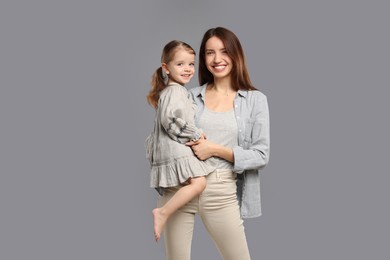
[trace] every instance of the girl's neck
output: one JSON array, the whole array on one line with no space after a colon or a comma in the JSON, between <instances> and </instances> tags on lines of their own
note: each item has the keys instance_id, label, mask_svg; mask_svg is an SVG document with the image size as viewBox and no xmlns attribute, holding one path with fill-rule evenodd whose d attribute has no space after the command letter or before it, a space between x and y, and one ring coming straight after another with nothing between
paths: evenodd
<instances>
[{"instance_id":1,"label":"girl's neck","mask_svg":"<svg viewBox=\"0 0 390 260\"><path fill-rule=\"evenodd\" d=\"M184 86L184 85L174 81L168 81L167 85L179 85Z\"/></svg>"}]
</instances>

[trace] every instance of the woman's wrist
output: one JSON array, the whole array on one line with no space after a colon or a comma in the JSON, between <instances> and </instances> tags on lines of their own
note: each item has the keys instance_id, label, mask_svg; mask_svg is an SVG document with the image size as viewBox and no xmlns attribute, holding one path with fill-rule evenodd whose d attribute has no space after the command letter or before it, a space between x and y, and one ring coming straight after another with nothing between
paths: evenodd
<instances>
[{"instance_id":1,"label":"woman's wrist","mask_svg":"<svg viewBox=\"0 0 390 260\"><path fill-rule=\"evenodd\" d=\"M231 162L235 161L234 160L234 158L233 149L220 145L216 145L215 143L215 147L212 150L212 152L213 156L221 158Z\"/></svg>"}]
</instances>

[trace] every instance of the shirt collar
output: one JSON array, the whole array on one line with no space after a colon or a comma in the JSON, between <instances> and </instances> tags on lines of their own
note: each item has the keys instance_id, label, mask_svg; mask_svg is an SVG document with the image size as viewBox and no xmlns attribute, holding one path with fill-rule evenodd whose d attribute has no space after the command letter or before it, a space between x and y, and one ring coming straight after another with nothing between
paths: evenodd
<instances>
[{"instance_id":1,"label":"shirt collar","mask_svg":"<svg viewBox=\"0 0 390 260\"><path fill-rule=\"evenodd\" d=\"M193 92L194 97L198 97L201 96L199 97L204 98L205 94L205 91L207 84L206 84L202 86L194 89Z\"/></svg>"},{"instance_id":2,"label":"shirt collar","mask_svg":"<svg viewBox=\"0 0 390 260\"><path fill-rule=\"evenodd\" d=\"M246 98L248 94L248 91L246 90L238 90L238 95L240 95L242 97Z\"/></svg>"},{"instance_id":3,"label":"shirt collar","mask_svg":"<svg viewBox=\"0 0 390 260\"><path fill-rule=\"evenodd\" d=\"M204 85L200 88L195 91L194 96L197 96L195 97L201 96L203 98L205 97L205 93L207 85L206 83L205 85ZM240 95L242 97L246 98L248 94L248 91L246 90L238 90L238 95Z\"/></svg>"}]
</instances>

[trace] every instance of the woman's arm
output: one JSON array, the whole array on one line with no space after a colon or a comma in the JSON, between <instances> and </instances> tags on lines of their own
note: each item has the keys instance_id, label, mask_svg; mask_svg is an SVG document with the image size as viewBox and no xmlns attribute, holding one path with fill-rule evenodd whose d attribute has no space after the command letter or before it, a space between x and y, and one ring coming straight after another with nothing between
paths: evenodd
<instances>
[{"instance_id":1,"label":"woman's arm","mask_svg":"<svg viewBox=\"0 0 390 260\"><path fill-rule=\"evenodd\" d=\"M267 98L258 92L251 97L250 104L252 105L250 114L246 115L248 122L246 126L244 140L241 140L240 144L232 149L212 142L208 140L201 140L197 143L191 142L185 143L191 147L195 154L199 159L204 160L214 156L219 157L233 163L235 172L240 173L246 170L257 169L265 166L269 160L269 146L270 142L269 125L269 112Z\"/></svg>"},{"instance_id":2,"label":"woman's arm","mask_svg":"<svg viewBox=\"0 0 390 260\"><path fill-rule=\"evenodd\" d=\"M270 144L270 135L269 112L268 102L266 96L257 91L253 91L250 102L252 109L248 127L245 131L247 140L242 144L233 148L234 158L234 172L240 173L246 170L254 169L258 169L267 165L269 160Z\"/></svg>"},{"instance_id":3,"label":"woman's arm","mask_svg":"<svg viewBox=\"0 0 390 260\"><path fill-rule=\"evenodd\" d=\"M205 160L209 158L214 156L217 157L224 159L230 162L234 162L234 156L233 151L232 149L212 142L206 139L201 139L197 142L187 142L186 145L191 146L192 149L196 156L201 160Z\"/></svg>"}]
</instances>

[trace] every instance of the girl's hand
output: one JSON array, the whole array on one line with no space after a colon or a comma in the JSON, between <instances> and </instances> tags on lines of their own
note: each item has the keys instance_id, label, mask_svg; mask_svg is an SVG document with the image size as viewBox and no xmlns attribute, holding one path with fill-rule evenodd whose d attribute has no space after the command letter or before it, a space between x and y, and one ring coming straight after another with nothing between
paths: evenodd
<instances>
[{"instance_id":1,"label":"girl's hand","mask_svg":"<svg viewBox=\"0 0 390 260\"><path fill-rule=\"evenodd\" d=\"M201 139L206 139L206 137L204 133L202 133L199 139L195 141L190 141L184 144L188 145L186 146L191 146L197 144L198 144Z\"/></svg>"}]
</instances>

